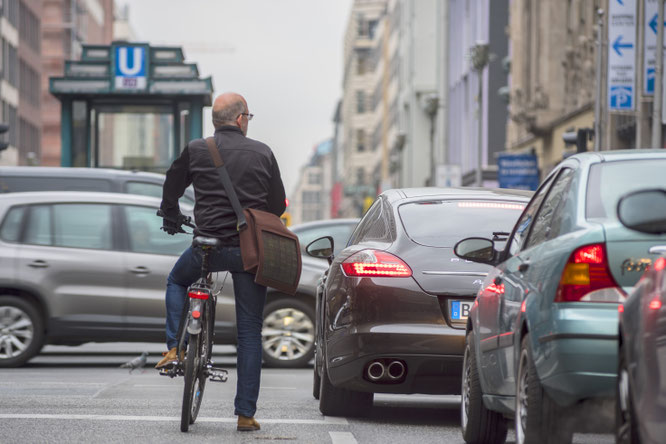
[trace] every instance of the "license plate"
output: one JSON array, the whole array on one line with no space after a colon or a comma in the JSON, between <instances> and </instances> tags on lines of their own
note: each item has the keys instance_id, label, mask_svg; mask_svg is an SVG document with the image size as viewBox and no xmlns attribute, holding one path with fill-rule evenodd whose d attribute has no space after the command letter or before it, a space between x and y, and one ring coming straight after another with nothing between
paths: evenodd
<instances>
[{"instance_id":1,"label":"license plate","mask_svg":"<svg viewBox=\"0 0 666 444\"><path fill-rule=\"evenodd\" d=\"M467 301L453 300L450 302L451 316L452 320L465 320L468 318L469 312L473 304L473 301Z\"/></svg>"}]
</instances>

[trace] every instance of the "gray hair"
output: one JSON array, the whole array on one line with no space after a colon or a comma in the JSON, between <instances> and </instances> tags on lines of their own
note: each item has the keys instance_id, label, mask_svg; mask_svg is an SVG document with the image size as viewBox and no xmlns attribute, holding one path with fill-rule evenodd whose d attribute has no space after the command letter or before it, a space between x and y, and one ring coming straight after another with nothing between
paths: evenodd
<instances>
[{"instance_id":1,"label":"gray hair","mask_svg":"<svg viewBox=\"0 0 666 444\"><path fill-rule=\"evenodd\" d=\"M221 108L212 112L212 116L213 124L216 129L223 125L228 124L234 124L238 116L242 113L247 112L243 100L239 99L228 106L223 108Z\"/></svg>"}]
</instances>

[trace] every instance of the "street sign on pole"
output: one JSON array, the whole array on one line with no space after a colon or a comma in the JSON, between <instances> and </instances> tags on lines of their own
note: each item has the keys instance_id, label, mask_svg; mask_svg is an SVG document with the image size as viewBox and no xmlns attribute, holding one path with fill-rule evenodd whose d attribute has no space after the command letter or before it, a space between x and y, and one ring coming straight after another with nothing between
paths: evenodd
<instances>
[{"instance_id":1,"label":"street sign on pole","mask_svg":"<svg viewBox=\"0 0 666 444\"><path fill-rule=\"evenodd\" d=\"M609 0L608 57L608 102L610 111L634 111L636 98L635 84L636 70L635 42L636 38L636 0Z\"/></svg>"},{"instance_id":2,"label":"street sign on pole","mask_svg":"<svg viewBox=\"0 0 666 444\"><path fill-rule=\"evenodd\" d=\"M540 174L538 166L538 160L536 154L520 154L500 153L498 160L498 180L500 188L508 188L528 190L537 190L540 180Z\"/></svg>"},{"instance_id":3,"label":"street sign on pole","mask_svg":"<svg viewBox=\"0 0 666 444\"><path fill-rule=\"evenodd\" d=\"M654 96L656 54L658 25L658 0L645 0L644 7L644 26L643 30L644 40L644 56L642 62L643 76L644 80L643 85L643 94L647 96Z\"/></svg>"}]
</instances>

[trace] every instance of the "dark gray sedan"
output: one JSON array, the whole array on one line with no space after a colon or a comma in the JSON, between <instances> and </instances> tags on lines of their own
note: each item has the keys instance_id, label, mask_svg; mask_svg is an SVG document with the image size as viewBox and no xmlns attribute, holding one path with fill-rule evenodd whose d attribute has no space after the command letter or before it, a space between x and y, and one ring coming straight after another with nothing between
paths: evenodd
<instances>
[{"instance_id":1,"label":"dark gray sedan","mask_svg":"<svg viewBox=\"0 0 666 444\"><path fill-rule=\"evenodd\" d=\"M371 404L374 393L411 393L460 394L460 380L467 314L490 266L460 260L453 253L453 245L467 236L490 236L500 241L506 238L532 193L508 190L423 188L386 191L378 197L354 231L347 246L335 258L317 294L317 332L313 396L319 398L321 412L326 415L351 415L364 413ZM331 250L329 241L317 240L310 245L309 252L324 258Z\"/></svg>"}]
</instances>

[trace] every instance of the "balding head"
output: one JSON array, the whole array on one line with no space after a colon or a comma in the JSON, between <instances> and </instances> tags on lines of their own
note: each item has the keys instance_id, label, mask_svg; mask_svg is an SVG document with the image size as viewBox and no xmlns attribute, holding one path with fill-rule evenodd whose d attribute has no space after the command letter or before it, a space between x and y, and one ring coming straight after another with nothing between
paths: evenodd
<instances>
[{"instance_id":1,"label":"balding head","mask_svg":"<svg viewBox=\"0 0 666 444\"><path fill-rule=\"evenodd\" d=\"M228 92L220 95L216 98L213 104L212 114L213 124L216 129L224 125L228 125L237 126L242 129L245 134L247 130L247 124L243 129L242 118L239 122L239 117L243 113L247 113L248 111L247 103L241 95L232 92Z\"/></svg>"}]
</instances>

